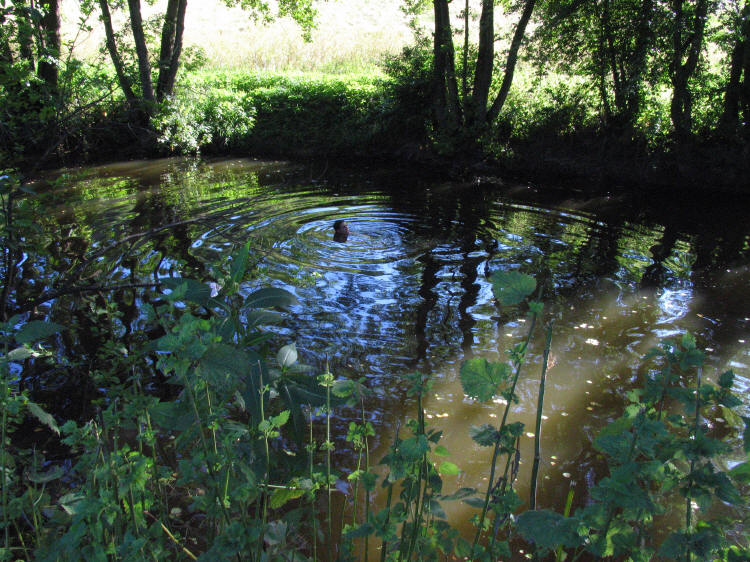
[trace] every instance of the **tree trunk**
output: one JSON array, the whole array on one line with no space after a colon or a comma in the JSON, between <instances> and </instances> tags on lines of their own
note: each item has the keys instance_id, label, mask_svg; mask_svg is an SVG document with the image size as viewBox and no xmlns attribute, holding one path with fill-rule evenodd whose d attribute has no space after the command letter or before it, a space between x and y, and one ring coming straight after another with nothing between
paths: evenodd
<instances>
[{"instance_id":1,"label":"tree trunk","mask_svg":"<svg viewBox=\"0 0 750 562\"><path fill-rule=\"evenodd\" d=\"M125 73L123 63L117 48L113 29L112 25L111 16L107 0L99 0L101 12L101 18L104 25L106 37L106 45L115 69L119 84L128 102L132 104L137 100L132 88L131 82Z\"/></svg>"},{"instance_id":2,"label":"tree trunk","mask_svg":"<svg viewBox=\"0 0 750 562\"><path fill-rule=\"evenodd\" d=\"M470 7L469 0L465 0L464 13L464 35L462 59L463 59L462 80L462 92L461 90L462 99L466 99L468 94L467 75L468 77L468 63L469 39L469 23Z\"/></svg>"},{"instance_id":3,"label":"tree trunk","mask_svg":"<svg viewBox=\"0 0 750 562\"><path fill-rule=\"evenodd\" d=\"M673 9L675 16L673 35L673 46L674 50L672 75L673 93L670 110L673 125L678 142L685 140L690 135L692 126L692 98L689 88L689 81L697 67L702 46L707 13L707 0L698 0L696 7L691 34L687 40L683 39L682 28L684 24L684 12L683 8L684 0L673 0ZM687 51L687 60L683 61Z\"/></svg>"},{"instance_id":4,"label":"tree trunk","mask_svg":"<svg viewBox=\"0 0 750 562\"><path fill-rule=\"evenodd\" d=\"M746 47L746 42L742 36L736 40L732 53L730 61L730 73L728 82L726 86L723 110L721 120L721 126L724 131L729 132L735 130L738 124L738 117L740 108L741 88L741 81L743 69L744 55Z\"/></svg>"},{"instance_id":5,"label":"tree trunk","mask_svg":"<svg viewBox=\"0 0 750 562\"><path fill-rule=\"evenodd\" d=\"M458 100L458 91L455 68L455 54L451 30L449 9L447 0L434 0L435 31L434 42L434 97L436 122L443 131L451 133L456 130L460 121L460 106Z\"/></svg>"},{"instance_id":6,"label":"tree trunk","mask_svg":"<svg viewBox=\"0 0 750 562\"><path fill-rule=\"evenodd\" d=\"M181 53L187 0L170 0L168 6L162 33L162 42L161 47L159 77L157 85L157 100L161 101L173 93L176 76L179 66L179 60Z\"/></svg>"},{"instance_id":7,"label":"tree trunk","mask_svg":"<svg viewBox=\"0 0 750 562\"><path fill-rule=\"evenodd\" d=\"M149 56L144 33L140 5L140 0L128 0L129 11L138 62L141 85L144 100L152 105L156 102L155 98L151 74L151 68L149 60ZM149 114L154 108L146 108Z\"/></svg>"},{"instance_id":8,"label":"tree trunk","mask_svg":"<svg viewBox=\"0 0 750 562\"><path fill-rule=\"evenodd\" d=\"M651 20L653 16L654 5L653 0L643 0L638 24L636 42L632 53L628 61L629 74L627 78L625 87L626 109L623 121L626 127L631 127L640 112L642 83L646 67L647 54L652 41Z\"/></svg>"},{"instance_id":9,"label":"tree trunk","mask_svg":"<svg viewBox=\"0 0 750 562\"><path fill-rule=\"evenodd\" d=\"M466 118L470 126L480 126L484 124L487 113L487 106L492 78L494 59L494 0L482 0L482 9L479 26L479 39L477 59L473 89L466 113Z\"/></svg>"},{"instance_id":10,"label":"tree trunk","mask_svg":"<svg viewBox=\"0 0 750 562\"><path fill-rule=\"evenodd\" d=\"M40 53L38 65L38 75L46 84L49 90L53 92L57 90L59 72L57 63L59 60L61 49L61 37L60 32L61 24L59 8L59 0L47 0L44 7L45 11L41 21L41 33L42 43L40 46Z\"/></svg>"},{"instance_id":11,"label":"tree trunk","mask_svg":"<svg viewBox=\"0 0 750 562\"><path fill-rule=\"evenodd\" d=\"M519 51L522 41L525 35L525 31L532 14L535 4L535 0L526 0L522 14L515 31L507 57L503 79L500 90L489 111L487 112L486 119L488 123L492 123L498 116L507 98L512 82Z\"/></svg>"}]
</instances>

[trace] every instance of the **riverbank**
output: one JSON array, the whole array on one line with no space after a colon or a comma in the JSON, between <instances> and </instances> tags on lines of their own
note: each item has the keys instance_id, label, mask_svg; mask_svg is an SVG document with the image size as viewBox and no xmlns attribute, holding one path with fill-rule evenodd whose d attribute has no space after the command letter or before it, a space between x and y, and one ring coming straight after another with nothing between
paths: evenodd
<instances>
[{"instance_id":1,"label":"riverbank","mask_svg":"<svg viewBox=\"0 0 750 562\"><path fill-rule=\"evenodd\" d=\"M644 134L611 133L590 124L581 109L561 127L558 108L539 106L539 100L516 97L491 131L469 149L463 140L437 138L430 126L429 77L423 74L410 83L402 77L373 73L327 75L319 73L266 73L199 71L185 75L174 97L159 108L152 117L127 107L122 99L113 98L94 110L78 115L76 121L59 125L56 135L45 135L21 155L19 166L22 170L75 165L186 154L254 156L327 162L415 166L462 181L527 181L568 185L593 193L687 189L749 193L750 145L738 138L695 137L678 145L667 137L649 138ZM519 127L517 114L524 114L529 118Z\"/></svg>"}]
</instances>

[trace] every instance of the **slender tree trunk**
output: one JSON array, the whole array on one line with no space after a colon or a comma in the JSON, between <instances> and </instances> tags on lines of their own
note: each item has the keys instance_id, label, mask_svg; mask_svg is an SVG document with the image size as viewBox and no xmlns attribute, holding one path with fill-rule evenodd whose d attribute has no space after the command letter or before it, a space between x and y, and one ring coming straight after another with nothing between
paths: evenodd
<instances>
[{"instance_id":1,"label":"slender tree trunk","mask_svg":"<svg viewBox=\"0 0 750 562\"><path fill-rule=\"evenodd\" d=\"M455 54L451 30L449 9L447 0L434 0L435 28L434 46L435 100L436 123L445 131L451 133L456 130L460 121L460 107L458 99L458 89L455 68Z\"/></svg>"},{"instance_id":2,"label":"slender tree trunk","mask_svg":"<svg viewBox=\"0 0 750 562\"><path fill-rule=\"evenodd\" d=\"M41 33L42 43L40 46L40 55L38 65L38 75L46 84L49 90L53 92L57 91L59 71L57 63L59 60L61 49L61 37L60 32L61 24L59 8L59 0L47 0L44 6L44 14L41 21Z\"/></svg>"},{"instance_id":3,"label":"slender tree trunk","mask_svg":"<svg viewBox=\"0 0 750 562\"><path fill-rule=\"evenodd\" d=\"M643 0L639 20L635 45L628 62L629 74L625 85L626 108L624 123L627 127L631 127L640 112L642 83L646 68L647 53L652 42L651 20L653 16L654 6L653 0Z\"/></svg>"},{"instance_id":4,"label":"slender tree trunk","mask_svg":"<svg viewBox=\"0 0 750 562\"><path fill-rule=\"evenodd\" d=\"M466 117L470 127L479 127L485 123L494 62L494 0L482 0L482 10L479 25L479 39L477 59L473 89L466 113Z\"/></svg>"},{"instance_id":5,"label":"slender tree trunk","mask_svg":"<svg viewBox=\"0 0 750 562\"><path fill-rule=\"evenodd\" d=\"M131 82L125 73L123 63L117 48L111 18L111 16L107 0L99 0L102 21L104 25L106 37L106 45L115 69L119 84L128 102L132 104L137 100L132 88Z\"/></svg>"},{"instance_id":6,"label":"slender tree trunk","mask_svg":"<svg viewBox=\"0 0 750 562\"><path fill-rule=\"evenodd\" d=\"M470 9L469 0L465 0L464 15L464 31L463 54L462 85L462 92L461 90L462 99L466 99L468 95L468 87L467 83L468 69L469 34L469 11Z\"/></svg>"},{"instance_id":7,"label":"slender tree trunk","mask_svg":"<svg viewBox=\"0 0 750 562\"><path fill-rule=\"evenodd\" d=\"M492 123L498 116L506 100L511 87L519 50L525 35L525 31L532 14L535 4L535 0L526 0L522 14L515 31L507 57L505 67L505 71L499 93L493 103L486 115L486 119L488 123Z\"/></svg>"},{"instance_id":8,"label":"slender tree trunk","mask_svg":"<svg viewBox=\"0 0 750 562\"><path fill-rule=\"evenodd\" d=\"M187 0L180 0L177 16L177 21L175 33L175 39L173 47L172 54L166 77L164 81L164 89L161 95L168 96L173 94L177 72L179 68L179 63L183 44L184 24L187 5Z\"/></svg>"},{"instance_id":9,"label":"slender tree trunk","mask_svg":"<svg viewBox=\"0 0 750 562\"><path fill-rule=\"evenodd\" d=\"M691 33L687 40L683 39L682 29L685 25L684 0L673 0L673 9L675 16L673 35L673 43L674 53L672 74L673 94L670 110L671 117L676 137L680 141L687 139L691 132L692 124L692 98L689 88L689 81L697 67L702 46L707 13L707 0L698 0L696 7ZM683 64L686 53L688 57Z\"/></svg>"},{"instance_id":10,"label":"slender tree trunk","mask_svg":"<svg viewBox=\"0 0 750 562\"><path fill-rule=\"evenodd\" d=\"M140 0L128 0L129 11L138 62L140 78L144 100L152 104L156 103L151 74L151 68L149 60L149 56L144 33L140 5ZM148 108L149 113L153 108Z\"/></svg>"},{"instance_id":11,"label":"slender tree trunk","mask_svg":"<svg viewBox=\"0 0 750 562\"><path fill-rule=\"evenodd\" d=\"M729 132L737 128L738 122L738 117L740 108L741 86L741 81L743 69L744 55L746 48L746 41L741 37L736 40L732 53L730 61L730 73L728 82L726 86L721 123L722 130Z\"/></svg>"}]
</instances>

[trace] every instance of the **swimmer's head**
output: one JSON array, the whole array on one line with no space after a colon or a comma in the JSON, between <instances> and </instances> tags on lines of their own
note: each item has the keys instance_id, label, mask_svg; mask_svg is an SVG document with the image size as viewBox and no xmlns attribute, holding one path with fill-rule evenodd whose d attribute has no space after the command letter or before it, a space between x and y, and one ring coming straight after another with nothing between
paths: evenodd
<instances>
[{"instance_id":1,"label":"swimmer's head","mask_svg":"<svg viewBox=\"0 0 750 562\"><path fill-rule=\"evenodd\" d=\"M338 234L349 234L349 229L348 224L343 220L336 220L333 224L334 231Z\"/></svg>"}]
</instances>

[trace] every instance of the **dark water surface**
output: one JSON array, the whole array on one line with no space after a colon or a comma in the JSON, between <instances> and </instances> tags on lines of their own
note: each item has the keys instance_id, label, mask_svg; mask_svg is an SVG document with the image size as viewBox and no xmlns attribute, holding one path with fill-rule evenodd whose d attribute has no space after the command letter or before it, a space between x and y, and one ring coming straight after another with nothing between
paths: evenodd
<instances>
[{"instance_id":1,"label":"dark water surface","mask_svg":"<svg viewBox=\"0 0 750 562\"><path fill-rule=\"evenodd\" d=\"M59 204L39 222L51 238L80 239L83 251L61 247L56 263L26 265L40 277L64 272L75 283L143 282L166 276L210 277L211 265L226 260L231 251L249 240L257 266L255 279L242 290L271 285L293 291L301 302L275 331L279 345L295 341L303 361L322 369L328 359L336 376L366 378L375 395L368 407L379 429L374 459L387 448L397 424L415 413L402 375L417 369L431 374L435 384L426 404L428 419L445 430L444 444L463 471L459 477L446 479L448 486L485 486L491 451L475 446L467 435L470 425L497 422L503 405L479 406L463 396L457 373L462 360L473 355L503 360L506 350L523 340L527 326L523 315L498 309L486 277L497 269L517 269L534 275L545 287L545 319L555 318L542 438L542 478L538 504L560 509L571 484L577 486L577 501L584 501L586 484L601 476L590 442L602 425L618 414L626 392L644 369L642 357L656 342L690 330L708 350L708 377L730 367L737 373L737 392L746 397L750 383L750 225L747 220L748 202L721 195L700 199L688 195L588 198L567 190L519 185L456 184L401 171L346 171L240 159L213 161L170 159L64 171L53 196ZM528 433L522 444L522 469L530 467L543 335L539 329L520 386L521 403L512 409L512 420L524 421ZM345 243L333 240L332 222L344 218L352 231ZM122 330L140 322L135 302ZM521 470L518 494L526 498L528 472Z\"/></svg>"}]
</instances>

